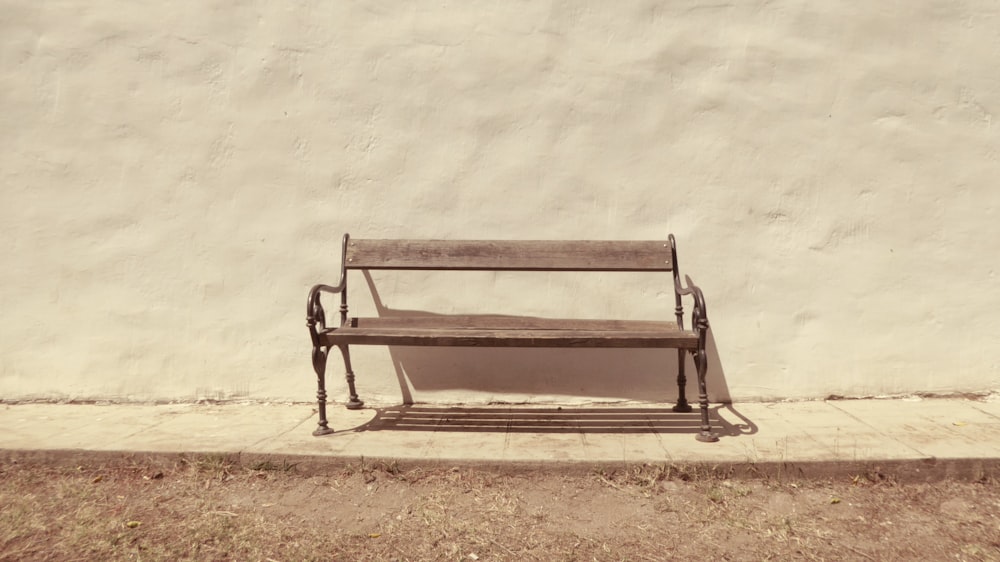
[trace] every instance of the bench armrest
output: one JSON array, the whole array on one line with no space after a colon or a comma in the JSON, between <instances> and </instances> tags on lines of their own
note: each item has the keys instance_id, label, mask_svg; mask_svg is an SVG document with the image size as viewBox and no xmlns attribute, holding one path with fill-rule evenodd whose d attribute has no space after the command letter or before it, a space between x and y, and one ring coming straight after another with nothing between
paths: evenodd
<instances>
[{"instance_id":1,"label":"bench armrest","mask_svg":"<svg viewBox=\"0 0 1000 562\"><path fill-rule=\"evenodd\" d=\"M336 286L321 284L314 285L309 292L307 300L307 326L312 337L314 345L318 345L318 338L319 332L326 329L326 318L324 309L321 302L321 293L327 293L334 294L343 293L345 289L345 284L343 279L340 284Z\"/></svg>"},{"instance_id":2,"label":"bench armrest","mask_svg":"<svg viewBox=\"0 0 1000 562\"><path fill-rule=\"evenodd\" d=\"M326 330L326 316L320 299L321 293L341 294L341 304L340 308L341 324L346 323L347 307L346 297L347 291L347 281L346 270L347 252L350 235L345 233L342 240L341 265L340 280L337 286L322 284L314 285L309 292L307 300L307 325L315 348L319 347L318 332Z\"/></svg>"},{"instance_id":3,"label":"bench armrest","mask_svg":"<svg viewBox=\"0 0 1000 562\"><path fill-rule=\"evenodd\" d=\"M694 301L694 306L692 312L692 328L698 332L699 336L699 348L704 349L706 334L709 327L706 304L702 290L691 280L690 276L685 275L684 277L687 287L682 286L679 278L675 277L674 281L675 291L679 298L680 296L691 295Z\"/></svg>"}]
</instances>

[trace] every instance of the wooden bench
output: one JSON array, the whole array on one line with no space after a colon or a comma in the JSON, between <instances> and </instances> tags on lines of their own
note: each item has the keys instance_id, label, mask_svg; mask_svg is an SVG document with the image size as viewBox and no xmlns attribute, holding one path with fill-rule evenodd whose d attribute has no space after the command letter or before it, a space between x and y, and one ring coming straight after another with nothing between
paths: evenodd
<instances>
[{"instance_id":1,"label":"wooden bench","mask_svg":"<svg viewBox=\"0 0 1000 562\"><path fill-rule=\"evenodd\" d=\"M685 394L685 353L692 353L698 378L701 425L698 441L717 441L710 427L705 376L707 367L706 336L708 325L704 296L687 276L683 287L678 274L675 239L671 234L666 241L486 241L353 239L344 234L340 280L337 286L318 284L308 292L307 323L313 347L312 360L318 383L319 424L313 435L331 434L326 413L325 369L331 347L338 347L344 360L349 393L348 410L364 406L357 394L349 350L350 345L445 346L592 348L677 348L679 397L673 412L692 412ZM403 270L672 272L676 306L674 321L657 321L557 319L504 316L469 316L465 315L352 318L348 316L348 270ZM320 295L326 293L340 294L339 322L328 327ZM692 330L684 327L682 295L693 298Z\"/></svg>"}]
</instances>

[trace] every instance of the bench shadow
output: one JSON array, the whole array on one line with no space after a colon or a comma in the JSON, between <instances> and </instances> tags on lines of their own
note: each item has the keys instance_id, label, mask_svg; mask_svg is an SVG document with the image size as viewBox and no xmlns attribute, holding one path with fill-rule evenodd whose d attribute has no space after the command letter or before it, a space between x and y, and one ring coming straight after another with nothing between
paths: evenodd
<instances>
[{"instance_id":1,"label":"bench shadow","mask_svg":"<svg viewBox=\"0 0 1000 562\"><path fill-rule=\"evenodd\" d=\"M677 351L672 349L511 348L388 346L404 406L415 404L414 393L422 391L451 391L462 389L471 391L502 394L599 397L658 403L677 401ZM710 400L716 403L731 403L731 397L713 333L709 330L706 350L709 358L707 378ZM379 317L420 316L440 316L429 311L393 309L385 305L369 271L363 270L363 275ZM685 354L688 381L686 394L690 401L697 402L697 385L693 360L689 354ZM363 395L364 368L356 366L361 391Z\"/></svg>"},{"instance_id":2,"label":"bench shadow","mask_svg":"<svg viewBox=\"0 0 1000 562\"><path fill-rule=\"evenodd\" d=\"M375 409L376 415L372 420L349 431L424 431L447 432L562 433L615 434L648 433L665 434L697 434L700 430L700 415L697 411L690 413L674 413L667 407L619 408L615 407L599 408L542 408L503 406L477 407L447 407L404 405ZM722 437L734 437L758 433L757 426L729 405L710 408L710 419L714 430ZM723 408L740 421L736 424L720 414Z\"/></svg>"}]
</instances>

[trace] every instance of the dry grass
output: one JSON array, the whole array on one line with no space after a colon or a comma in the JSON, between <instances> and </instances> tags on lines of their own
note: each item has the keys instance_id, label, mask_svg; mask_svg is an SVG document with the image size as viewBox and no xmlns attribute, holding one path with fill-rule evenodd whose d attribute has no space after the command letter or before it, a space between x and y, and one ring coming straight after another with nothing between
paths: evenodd
<instances>
[{"instance_id":1,"label":"dry grass","mask_svg":"<svg viewBox=\"0 0 1000 562\"><path fill-rule=\"evenodd\" d=\"M765 478L739 479L702 467L632 466L573 475L546 472L508 473L469 469L404 468L394 463L359 463L321 473L300 474L293 463L266 461L245 466L226 457L202 456L165 463L120 461L78 467L39 462L13 463L0 466L0 560L514 560L668 560L681 558L727 560L1000 560L1000 484L990 481L974 483L898 484L885 474L866 474L842 481L779 481Z\"/></svg>"}]
</instances>

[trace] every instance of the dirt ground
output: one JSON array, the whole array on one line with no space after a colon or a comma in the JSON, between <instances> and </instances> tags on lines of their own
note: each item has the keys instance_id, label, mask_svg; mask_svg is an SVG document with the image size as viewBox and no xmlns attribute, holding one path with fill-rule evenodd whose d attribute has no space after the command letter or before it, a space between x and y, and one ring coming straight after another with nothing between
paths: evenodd
<instances>
[{"instance_id":1,"label":"dirt ground","mask_svg":"<svg viewBox=\"0 0 1000 562\"><path fill-rule=\"evenodd\" d=\"M364 462L305 473L289 462L264 461L246 465L227 457L209 456L153 461L125 460L75 464L11 460L0 465L0 560L254 560L276 562L307 560L779 560L1000 560L1000 483L994 481L905 484L879 472L826 481L731 477L706 467L662 465L627 466L571 473L536 471L503 472L465 468L428 468Z\"/></svg>"}]
</instances>

